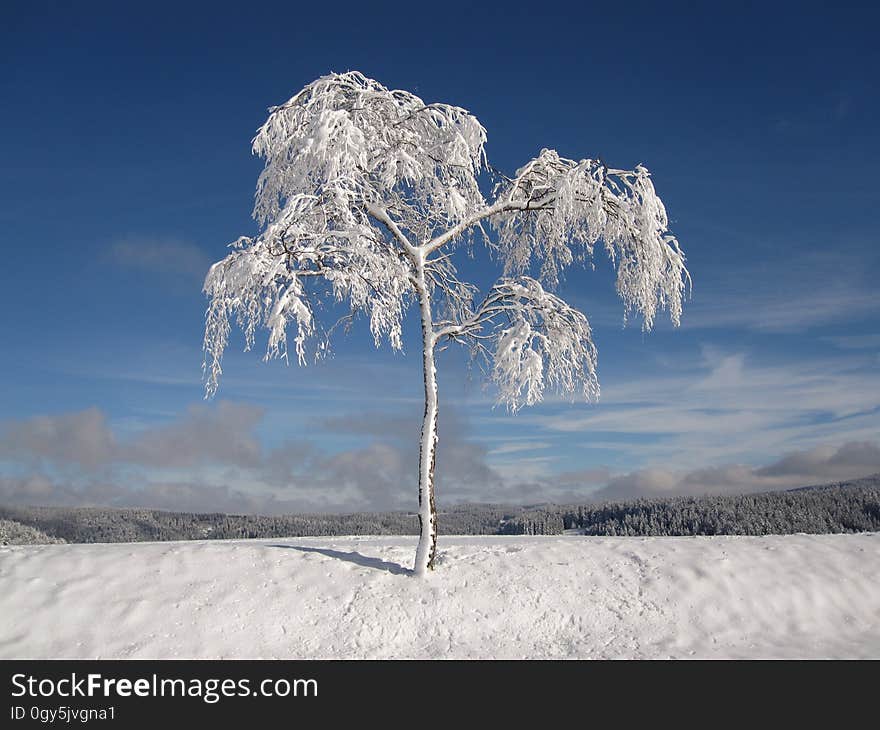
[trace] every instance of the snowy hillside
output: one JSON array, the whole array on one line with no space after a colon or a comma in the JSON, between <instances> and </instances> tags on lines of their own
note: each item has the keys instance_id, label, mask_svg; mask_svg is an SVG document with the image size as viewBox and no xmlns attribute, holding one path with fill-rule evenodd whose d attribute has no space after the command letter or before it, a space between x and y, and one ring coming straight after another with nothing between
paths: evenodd
<instances>
[{"instance_id":1,"label":"snowy hillside","mask_svg":"<svg viewBox=\"0 0 880 730\"><path fill-rule=\"evenodd\" d=\"M442 537L440 569L423 581L407 574L416 543L414 537L306 538L250 541L18 546L0 548L0 658L84 657L451 658L880 657L880 533L869 534L675 538L494 537Z\"/></svg>"}]
</instances>

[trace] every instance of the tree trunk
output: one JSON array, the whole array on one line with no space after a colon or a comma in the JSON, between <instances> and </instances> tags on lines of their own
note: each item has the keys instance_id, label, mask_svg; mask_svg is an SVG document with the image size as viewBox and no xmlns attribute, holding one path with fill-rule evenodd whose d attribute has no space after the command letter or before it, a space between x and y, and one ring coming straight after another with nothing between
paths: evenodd
<instances>
[{"instance_id":1,"label":"tree trunk","mask_svg":"<svg viewBox=\"0 0 880 730\"><path fill-rule=\"evenodd\" d=\"M424 270L420 267L418 273L418 288L420 303L423 340L423 366L425 393L425 409L421 433L419 469L419 510L420 536L414 564L414 574L421 576L433 569L436 552L437 528L437 519L434 492L434 478L437 440L438 393L434 355L435 344L430 297L424 275Z\"/></svg>"}]
</instances>

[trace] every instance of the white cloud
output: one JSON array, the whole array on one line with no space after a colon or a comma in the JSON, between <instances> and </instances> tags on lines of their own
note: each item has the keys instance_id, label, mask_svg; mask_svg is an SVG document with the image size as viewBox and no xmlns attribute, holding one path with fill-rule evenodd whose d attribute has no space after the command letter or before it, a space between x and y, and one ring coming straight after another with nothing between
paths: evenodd
<instances>
[{"instance_id":1,"label":"white cloud","mask_svg":"<svg viewBox=\"0 0 880 730\"><path fill-rule=\"evenodd\" d=\"M707 347L699 365L686 374L617 381L607 375L601 401L588 409L561 409L550 415L537 414L520 416L520 421L537 430L536 437L546 438L548 433L585 434L585 447L600 441L616 442L623 458L635 466L649 465L688 468L721 463L765 461L787 451L811 447L823 442L876 439L880 433L880 373L870 362L860 357L763 364L753 362L743 353L726 353Z\"/></svg>"},{"instance_id":2,"label":"white cloud","mask_svg":"<svg viewBox=\"0 0 880 730\"><path fill-rule=\"evenodd\" d=\"M683 329L724 328L739 328L767 332L798 332L838 322L849 322L860 317L875 316L880 310L880 300L876 293L876 275L879 262L875 254L866 258L864 246L840 244L832 250L820 243L818 248L801 250L794 257L765 259L758 263L744 263L727 272L722 280L700 283L699 272L692 272L696 282L692 300L686 305L682 323Z\"/></svg>"},{"instance_id":3,"label":"white cloud","mask_svg":"<svg viewBox=\"0 0 880 730\"><path fill-rule=\"evenodd\" d=\"M500 444L489 451L489 455L495 457L509 454L548 449L553 445L549 442L543 441L508 441Z\"/></svg>"}]
</instances>

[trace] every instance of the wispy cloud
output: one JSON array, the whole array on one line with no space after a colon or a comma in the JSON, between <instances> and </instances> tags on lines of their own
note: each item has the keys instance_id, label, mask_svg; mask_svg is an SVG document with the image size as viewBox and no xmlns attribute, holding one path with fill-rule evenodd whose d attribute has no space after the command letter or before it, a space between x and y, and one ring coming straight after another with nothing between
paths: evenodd
<instances>
[{"instance_id":1,"label":"wispy cloud","mask_svg":"<svg viewBox=\"0 0 880 730\"><path fill-rule=\"evenodd\" d=\"M827 336L822 339L841 349L848 350L860 350L864 349L871 350L880 350L880 334L865 334L863 335L849 335Z\"/></svg>"},{"instance_id":2,"label":"wispy cloud","mask_svg":"<svg viewBox=\"0 0 880 730\"><path fill-rule=\"evenodd\" d=\"M500 456L525 452L532 452L547 449L552 447L552 443L545 441L510 441L500 444L493 448L488 452L490 456Z\"/></svg>"},{"instance_id":3,"label":"wispy cloud","mask_svg":"<svg viewBox=\"0 0 880 730\"><path fill-rule=\"evenodd\" d=\"M713 291L708 297L696 294L682 321L683 329L740 328L766 332L796 332L871 315L880 311L880 300L873 289L865 288L851 289L844 285L800 286L794 291L785 287L762 289L749 287L747 291Z\"/></svg>"},{"instance_id":4,"label":"wispy cloud","mask_svg":"<svg viewBox=\"0 0 880 730\"><path fill-rule=\"evenodd\" d=\"M880 472L880 445L876 442L847 442L837 447L822 445L803 451L793 452L766 466L757 468L741 464L729 464L683 472L657 468L644 469L615 477L593 495L597 499L626 499L640 497L663 497L685 495L720 494L737 494L778 490L857 478Z\"/></svg>"},{"instance_id":5,"label":"wispy cloud","mask_svg":"<svg viewBox=\"0 0 880 730\"><path fill-rule=\"evenodd\" d=\"M880 313L880 303L872 270L877 265L865 260L836 259L826 255L811 254L794 263L770 263L761 268L749 267L731 273L730 277L708 289L698 287L681 323L684 329L739 328L765 332L798 332L842 322L850 322Z\"/></svg>"},{"instance_id":6,"label":"wispy cloud","mask_svg":"<svg viewBox=\"0 0 880 730\"><path fill-rule=\"evenodd\" d=\"M880 435L880 374L873 363L858 355L802 362L755 363L744 352L725 352L705 347L702 361L685 374L608 383L597 406L575 412L563 408L549 415L523 415L520 420L537 429L539 439L554 431L570 435L584 433L584 447L589 448L595 440L615 440L630 464L639 465L650 463L686 468L715 463L764 460L793 449L807 448L833 439L837 441L875 439Z\"/></svg>"},{"instance_id":7,"label":"wispy cloud","mask_svg":"<svg viewBox=\"0 0 880 730\"><path fill-rule=\"evenodd\" d=\"M208 255L197 246L191 243L173 238L129 235L114 242L109 249L109 256L112 261L121 266L131 269L162 274L183 276L193 280L203 280L212 262Z\"/></svg>"}]
</instances>

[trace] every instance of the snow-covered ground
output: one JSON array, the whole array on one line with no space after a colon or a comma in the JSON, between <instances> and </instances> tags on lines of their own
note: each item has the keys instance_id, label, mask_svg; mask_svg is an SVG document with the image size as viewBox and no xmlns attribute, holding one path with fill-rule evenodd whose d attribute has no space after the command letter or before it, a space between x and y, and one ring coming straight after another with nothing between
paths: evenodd
<instances>
[{"instance_id":1,"label":"snow-covered ground","mask_svg":"<svg viewBox=\"0 0 880 730\"><path fill-rule=\"evenodd\" d=\"M880 657L880 533L848 535L682 538L496 537L441 537L439 569L422 581L408 574L415 546L414 538L336 538L0 547L0 658L84 657L451 658Z\"/></svg>"}]
</instances>

